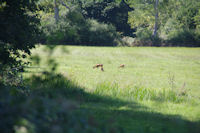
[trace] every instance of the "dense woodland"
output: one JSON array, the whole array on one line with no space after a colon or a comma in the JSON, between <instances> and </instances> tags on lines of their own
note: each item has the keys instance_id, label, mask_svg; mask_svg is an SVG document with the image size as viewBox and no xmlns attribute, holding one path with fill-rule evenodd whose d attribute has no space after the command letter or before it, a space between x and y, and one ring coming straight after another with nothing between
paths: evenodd
<instances>
[{"instance_id":1,"label":"dense woodland","mask_svg":"<svg viewBox=\"0 0 200 133\"><path fill-rule=\"evenodd\" d=\"M86 45L110 45L147 46L199 46L199 12L200 4L198 0L183 0L179 1L173 0L95 0L51 1L40 0L40 4L45 8L39 14L41 18L42 28L44 32L44 42L48 43Z\"/></svg>"},{"instance_id":2,"label":"dense woodland","mask_svg":"<svg viewBox=\"0 0 200 133\"><path fill-rule=\"evenodd\" d=\"M20 74L29 63L26 58L31 54L30 50L37 44L52 44L48 50L53 50L52 45L69 45L104 46L175 46L200 47L200 0L1 0L0 3L0 93L0 132L4 133L19 132L27 133L38 132L52 132L56 133L67 132L124 132L123 127L110 127L105 123L95 126L96 121L93 117L85 118L85 112L89 112L89 110L82 110L78 112L73 112L73 108L79 108L77 104L66 98L69 98L86 102L90 100L96 101L113 102L118 102L120 101L109 100L86 93L77 85L68 80L66 81L64 77L58 74L54 73L57 64L51 59L49 59L50 64L50 69L37 76L24 80ZM39 62L39 58L33 59ZM56 87L60 89L52 91ZM147 132L151 129L147 128Z\"/></svg>"},{"instance_id":3,"label":"dense woodland","mask_svg":"<svg viewBox=\"0 0 200 133\"><path fill-rule=\"evenodd\" d=\"M38 43L49 44L60 44L101 46L99 45L114 46L120 45L125 46L199 46L200 38L199 28L200 22L200 2L197 0L182 0L178 1L174 0L38 0L35 5L34 10L36 11L24 11L29 12L29 16L35 17L39 21L36 27L40 30L41 34L35 33L40 36L36 39ZM7 16L2 16L2 32L7 27L3 25L7 25L6 21L11 24L14 21L18 21L17 17L12 18L13 21L5 20L8 16L9 13L5 11L6 5L6 1L1 3L1 13ZM16 13L13 9L13 15ZM18 8L16 7L7 7L10 8ZM21 26L25 27L22 23ZM23 39L19 41L25 41ZM13 1L12 5L15 4ZM28 21L33 21L29 19Z\"/></svg>"},{"instance_id":4,"label":"dense woodland","mask_svg":"<svg viewBox=\"0 0 200 133\"><path fill-rule=\"evenodd\" d=\"M61 44L90 45L115 45L142 46L199 46L199 1L193 0L184 0L180 1L166 0L143 0L145 1L137 0L97 0L63 1L49 1L41 0L40 5L44 7L43 11L38 12L41 18L41 28L43 29L44 33L43 39L44 43Z\"/></svg>"}]
</instances>

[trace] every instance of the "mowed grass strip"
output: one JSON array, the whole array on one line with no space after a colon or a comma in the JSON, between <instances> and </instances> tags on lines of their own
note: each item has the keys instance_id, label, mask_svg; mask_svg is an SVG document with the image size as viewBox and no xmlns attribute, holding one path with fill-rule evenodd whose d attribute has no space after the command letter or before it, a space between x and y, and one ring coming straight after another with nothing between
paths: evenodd
<instances>
[{"instance_id":1,"label":"mowed grass strip","mask_svg":"<svg viewBox=\"0 0 200 133\"><path fill-rule=\"evenodd\" d=\"M86 92L93 94L115 98L126 101L131 102L137 101L140 105L148 107L147 113L149 110L163 114L170 115L179 115L185 119L192 121L200 121L200 52L200 48L175 48L137 47L132 48L128 47L94 47L72 46L56 46L52 48L50 54L47 46L38 46L32 50L32 56L38 55L41 59L40 65L33 63L30 68L26 69L30 72L23 75L29 76L31 72L38 72L47 69L50 65L45 61L49 58L53 58L58 65L56 72L60 73L66 76L71 80L75 81L78 85L84 88ZM104 71L102 71L98 68L93 69L94 64L104 64ZM119 68L120 64L125 64L125 68ZM124 105L125 106L124 110L132 110ZM119 111L122 108L118 107Z\"/></svg>"}]
</instances>

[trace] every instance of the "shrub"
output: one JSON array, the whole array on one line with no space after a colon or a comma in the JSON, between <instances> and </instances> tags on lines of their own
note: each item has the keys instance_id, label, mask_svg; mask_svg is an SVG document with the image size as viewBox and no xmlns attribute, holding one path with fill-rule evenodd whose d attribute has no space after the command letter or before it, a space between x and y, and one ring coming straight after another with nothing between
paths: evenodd
<instances>
[{"instance_id":1,"label":"shrub","mask_svg":"<svg viewBox=\"0 0 200 133\"><path fill-rule=\"evenodd\" d=\"M177 29L169 33L168 38L167 42L168 41L170 44L171 42L173 46L195 46L197 45L197 41L198 41L196 37L195 39L196 34L195 34L194 30L181 29Z\"/></svg>"},{"instance_id":2,"label":"shrub","mask_svg":"<svg viewBox=\"0 0 200 133\"><path fill-rule=\"evenodd\" d=\"M71 43L75 43L79 42L79 35L78 35L76 27L71 26L69 22L70 21L68 21L63 18L62 17L58 23L55 23L55 21L50 19L50 20L49 24L45 25L42 26L43 31L45 35L45 39L44 39L46 43L51 44L64 44L66 42Z\"/></svg>"},{"instance_id":3,"label":"shrub","mask_svg":"<svg viewBox=\"0 0 200 133\"><path fill-rule=\"evenodd\" d=\"M151 40L152 40L152 31L146 28L137 28L136 35L137 39L140 40L146 41Z\"/></svg>"},{"instance_id":4,"label":"shrub","mask_svg":"<svg viewBox=\"0 0 200 133\"><path fill-rule=\"evenodd\" d=\"M116 45L116 41L119 37L114 26L107 24L101 23L95 20L90 19L86 19L78 12L74 11L70 11L66 16L61 17L58 23L50 19L50 21L42 26L45 35L44 36L47 44L61 44L82 45L88 45L107 46L111 46Z\"/></svg>"},{"instance_id":5,"label":"shrub","mask_svg":"<svg viewBox=\"0 0 200 133\"><path fill-rule=\"evenodd\" d=\"M101 46L105 45L107 46L111 46L116 45L115 39L116 40L119 36L117 34L115 27L110 24L99 23L99 22L95 20L90 19L86 22L88 22L90 26L89 30L89 34L91 35L88 36L89 40L89 44Z\"/></svg>"},{"instance_id":6,"label":"shrub","mask_svg":"<svg viewBox=\"0 0 200 133\"><path fill-rule=\"evenodd\" d=\"M120 46L135 46L137 45L134 45L135 39L135 38L127 36L125 36L120 40L122 41L118 42L119 47Z\"/></svg>"},{"instance_id":7,"label":"shrub","mask_svg":"<svg viewBox=\"0 0 200 133\"><path fill-rule=\"evenodd\" d=\"M194 35L195 39L199 45L197 46L200 46L200 28L197 28L195 32L195 37Z\"/></svg>"},{"instance_id":8,"label":"shrub","mask_svg":"<svg viewBox=\"0 0 200 133\"><path fill-rule=\"evenodd\" d=\"M164 26L160 28L161 34L161 38L167 42L168 44L168 46L198 46L199 38L198 30L192 29L190 29L185 26L179 22L177 21L179 20L174 19L170 18L172 19L168 19Z\"/></svg>"},{"instance_id":9,"label":"shrub","mask_svg":"<svg viewBox=\"0 0 200 133\"><path fill-rule=\"evenodd\" d=\"M142 27L138 28L137 29L135 33L136 34L136 38L132 39L134 38L127 37L124 39L122 39L124 42L126 46L160 46L161 42L161 41L159 37L154 37L152 36L152 32L151 30L146 28L140 28Z\"/></svg>"}]
</instances>

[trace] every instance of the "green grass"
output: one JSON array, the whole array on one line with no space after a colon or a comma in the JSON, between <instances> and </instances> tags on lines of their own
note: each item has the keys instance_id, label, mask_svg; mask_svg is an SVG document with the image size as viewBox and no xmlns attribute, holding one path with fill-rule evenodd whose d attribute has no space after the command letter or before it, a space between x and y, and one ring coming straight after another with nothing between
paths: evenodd
<instances>
[{"instance_id":1,"label":"green grass","mask_svg":"<svg viewBox=\"0 0 200 133\"><path fill-rule=\"evenodd\" d=\"M195 126L200 120L200 48L166 48L138 47L134 48L124 47L90 47L68 46L57 46L50 49L45 46L37 46L37 48L32 50L33 56L38 55L41 59L41 64L33 63L23 76L28 77L34 73L38 73L49 68L50 66L47 62L47 58L53 58L58 65L56 71L57 72L62 74L82 88L89 94L101 98L96 100L92 98L88 97L89 100L81 104L81 109L86 109L98 119L102 124L106 121L114 121L112 126L119 126L123 128L128 132L191 132L189 131L198 132L199 130L199 125ZM92 68L96 63L103 63L105 72ZM117 68L121 64L125 64L125 68ZM104 98L109 99L107 102ZM110 99L115 99L114 102Z\"/></svg>"}]
</instances>

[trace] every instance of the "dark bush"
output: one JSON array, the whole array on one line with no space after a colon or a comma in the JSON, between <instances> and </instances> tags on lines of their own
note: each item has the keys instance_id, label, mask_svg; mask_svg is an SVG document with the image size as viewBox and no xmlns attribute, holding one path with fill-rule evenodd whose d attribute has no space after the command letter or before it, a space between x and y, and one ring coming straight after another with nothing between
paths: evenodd
<instances>
[{"instance_id":1,"label":"dark bush","mask_svg":"<svg viewBox=\"0 0 200 133\"><path fill-rule=\"evenodd\" d=\"M176 30L169 34L169 39L166 41L173 46L198 46L198 41L199 43L197 36L199 35L195 34L194 30L186 30L180 29L182 30Z\"/></svg>"}]
</instances>

